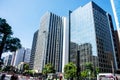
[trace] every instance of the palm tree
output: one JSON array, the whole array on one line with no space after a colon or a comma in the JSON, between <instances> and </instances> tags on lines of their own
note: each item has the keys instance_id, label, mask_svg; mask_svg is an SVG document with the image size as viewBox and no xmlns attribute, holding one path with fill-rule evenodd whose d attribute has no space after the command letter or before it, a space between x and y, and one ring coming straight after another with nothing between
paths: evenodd
<instances>
[{"instance_id":1,"label":"palm tree","mask_svg":"<svg viewBox=\"0 0 120 80\"><path fill-rule=\"evenodd\" d=\"M5 19L0 18L0 59L1 61L1 56L3 52L10 51L15 51L20 48L21 48L20 40L17 38L11 37L11 35L13 35L12 29L10 25L9 27L9 25L6 21Z\"/></svg>"}]
</instances>

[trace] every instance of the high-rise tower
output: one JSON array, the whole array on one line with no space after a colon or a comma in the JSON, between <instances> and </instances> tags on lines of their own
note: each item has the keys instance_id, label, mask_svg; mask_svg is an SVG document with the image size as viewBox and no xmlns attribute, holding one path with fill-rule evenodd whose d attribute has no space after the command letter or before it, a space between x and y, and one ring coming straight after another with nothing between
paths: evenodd
<instances>
[{"instance_id":1,"label":"high-rise tower","mask_svg":"<svg viewBox=\"0 0 120 80\"><path fill-rule=\"evenodd\" d=\"M119 70L120 68L120 0L110 0L111 2L113 12L116 25L117 31L116 29L115 33L116 47L115 51L116 49L116 55L117 59L116 57L118 66Z\"/></svg>"},{"instance_id":2,"label":"high-rise tower","mask_svg":"<svg viewBox=\"0 0 120 80\"><path fill-rule=\"evenodd\" d=\"M111 16L101 8L93 2L89 2L89 3L83 6L78 8L70 13L70 33L71 31L70 35L72 44L74 43L74 45L70 45L70 50L71 48L72 52L78 52L74 50L79 50L80 52L80 65L82 70L84 70L84 65L86 62L90 62L92 63L94 67L99 67L101 73L102 72L111 72L112 70L111 61L115 62L115 66L116 66L116 62L113 58L116 60L115 55L113 39L113 32L112 34L113 27L112 23ZM75 60L72 58L70 58L70 61ZM73 56L73 53L70 52L70 56L72 54ZM74 55L75 57L76 53L74 53ZM77 45L79 47L76 47ZM75 46L75 49L72 48L74 48Z\"/></svg>"},{"instance_id":3,"label":"high-rise tower","mask_svg":"<svg viewBox=\"0 0 120 80\"><path fill-rule=\"evenodd\" d=\"M119 39L119 45L120 43L120 0L110 0L111 2L113 12L116 25Z\"/></svg>"},{"instance_id":4,"label":"high-rise tower","mask_svg":"<svg viewBox=\"0 0 120 80\"><path fill-rule=\"evenodd\" d=\"M25 48L23 46L22 48L17 50L16 53L13 53L14 57L13 56L14 60L13 66L18 66L19 63L24 61Z\"/></svg>"},{"instance_id":5,"label":"high-rise tower","mask_svg":"<svg viewBox=\"0 0 120 80\"><path fill-rule=\"evenodd\" d=\"M45 64L50 63L55 67L56 72L62 72L62 67L65 63L64 59L62 58L68 53L65 51L68 51L68 46L64 45L67 44L68 43L67 38L66 40L68 34L65 32L63 31L68 31L66 27L67 27L66 24L66 18L64 17L56 16L58 15L48 12L42 16L40 24L40 28L39 30L37 42L35 56L34 65L34 69L40 71L38 72L42 72L42 70ZM67 57L66 55L66 59L67 61ZM67 42L64 42L65 40ZM64 38L64 41L63 40ZM64 49L63 47L64 46Z\"/></svg>"},{"instance_id":6,"label":"high-rise tower","mask_svg":"<svg viewBox=\"0 0 120 80\"><path fill-rule=\"evenodd\" d=\"M33 69L34 63L35 54L37 41L38 37L38 29L34 34L33 39L31 52L30 59L30 64L29 62L30 66L30 69Z\"/></svg>"}]
</instances>

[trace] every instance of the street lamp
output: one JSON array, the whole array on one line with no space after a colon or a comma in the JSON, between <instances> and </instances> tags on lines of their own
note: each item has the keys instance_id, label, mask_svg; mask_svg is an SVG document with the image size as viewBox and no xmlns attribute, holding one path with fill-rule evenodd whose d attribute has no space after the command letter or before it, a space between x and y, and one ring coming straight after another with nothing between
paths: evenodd
<instances>
[{"instance_id":1,"label":"street lamp","mask_svg":"<svg viewBox=\"0 0 120 80\"><path fill-rule=\"evenodd\" d=\"M80 51L78 49L77 54L77 80L79 80L80 72L80 58L79 54L80 56Z\"/></svg>"},{"instance_id":2,"label":"street lamp","mask_svg":"<svg viewBox=\"0 0 120 80\"><path fill-rule=\"evenodd\" d=\"M89 76L89 80L90 80L90 71L88 72Z\"/></svg>"}]
</instances>

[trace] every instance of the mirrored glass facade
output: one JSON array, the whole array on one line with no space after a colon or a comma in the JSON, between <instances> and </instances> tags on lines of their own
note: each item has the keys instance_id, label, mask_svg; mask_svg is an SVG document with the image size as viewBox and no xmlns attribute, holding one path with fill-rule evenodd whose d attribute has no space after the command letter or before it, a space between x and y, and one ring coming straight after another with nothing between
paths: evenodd
<instances>
[{"instance_id":1,"label":"mirrored glass facade","mask_svg":"<svg viewBox=\"0 0 120 80\"><path fill-rule=\"evenodd\" d=\"M114 17L117 29L119 38L119 44L120 42L120 0L111 0L112 9L114 14Z\"/></svg>"},{"instance_id":2,"label":"mirrored glass facade","mask_svg":"<svg viewBox=\"0 0 120 80\"><path fill-rule=\"evenodd\" d=\"M71 13L71 41L76 43L80 45L81 44L86 43L90 43L93 45L92 52L93 50L93 55L97 56L97 52L96 41L95 29L94 24L93 12L92 14L93 10L92 12L92 5L90 4L85 5L84 7L80 7Z\"/></svg>"},{"instance_id":3,"label":"mirrored glass facade","mask_svg":"<svg viewBox=\"0 0 120 80\"><path fill-rule=\"evenodd\" d=\"M111 72L111 61L107 61L110 59L111 60L113 60L112 55L114 55L114 51L113 38L111 30L111 26L112 22L113 21L109 20L108 14L106 12L93 2L89 2L89 3L83 6L78 8L71 13L70 16L70 27L71 33L70 38L71 36L71 42L75 43L80 46L78 46L78 50L80 50L80 60L81 58L80 64L86 62L92 62L94 65L99 67L101 72ZM82 55L88 55L90 55L86 57L84 56L82 58ZM71 48L74 46L70 45L70 49ZM90 46L90 47L86 45L89 44ZM107 57L107 56L111 56L108 58ZM70 55L72 54L74 53L70 53ZM83 50L81 49L82 48L83 48ZM83 58L85 59L82 59ZM81 46L81 48L80 47Z\"/></svg>"}]
</instances>

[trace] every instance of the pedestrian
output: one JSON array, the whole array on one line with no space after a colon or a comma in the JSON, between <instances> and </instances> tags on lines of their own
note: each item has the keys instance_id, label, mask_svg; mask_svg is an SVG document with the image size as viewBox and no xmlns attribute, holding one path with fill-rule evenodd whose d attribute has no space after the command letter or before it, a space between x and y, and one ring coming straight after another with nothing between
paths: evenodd
<instances>
[{"instance_id":1,"label":"pedestrian","mask_svg":"<svg viewBox=\"0 0 120 80\"><path fill-rule=\"evenodd\" d=\"M0 80L5 80L5 76L7 75L3 74L2 75Z\"/></svg>"},{"instance_id":2,"label":"pedestrian","mask_svg":"<svg viewBox=\"0 0 120 80\"><path fill-rule=\"evenodd\" d=\"M60 80L62 80L62 76L60 76Z\"/></svg>"},{"instance_id":3,"label":"pedestrian","mask_svg":"<svg viewBox=\"0 0 120 80\"><path fill-rule=\"evenodd\" d=\"M18 76L14 74L12 75L10 80L18 80Z\"/></svg>"},{"instance_id":4,"label":"pedestrian","mask_svg":"<svg viewBox=\"0 0 120 80\"><path fill-rule=\"evenodd\" d=\"M115 80L118 80L118 78L119 77L115 76Z\"/></svg>"}]
</instances>

